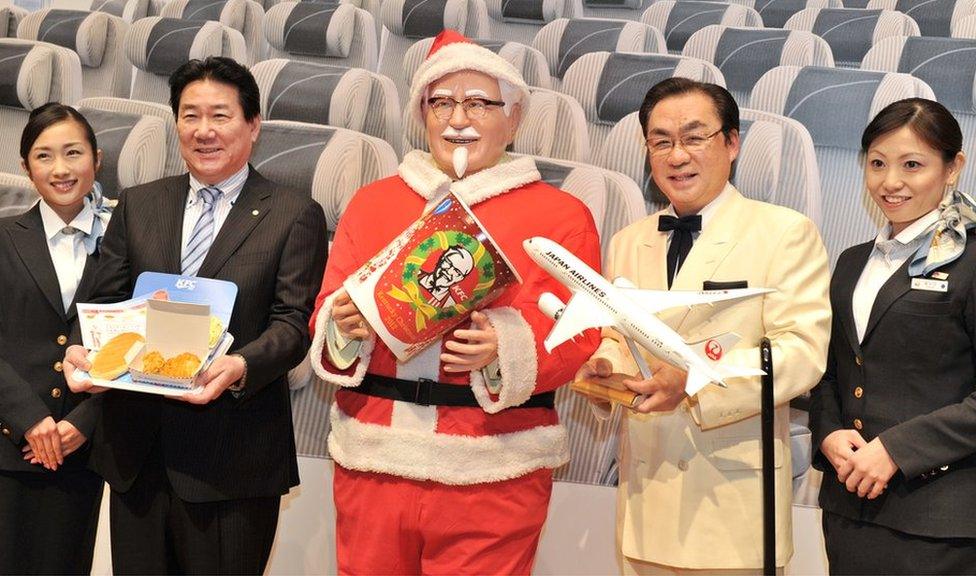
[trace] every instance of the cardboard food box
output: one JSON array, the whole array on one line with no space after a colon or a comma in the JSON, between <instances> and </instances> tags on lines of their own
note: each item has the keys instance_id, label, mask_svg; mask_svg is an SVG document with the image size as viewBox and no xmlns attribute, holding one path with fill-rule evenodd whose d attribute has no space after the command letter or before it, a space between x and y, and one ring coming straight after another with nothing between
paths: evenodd
<instances>
[{"instance_id":1,"label":"cardboard food box","mask_svg":"<svg viewBox=\"0 0 976 576\"><path fill-rule=\"evenodd\" d=\"M146 326L146 340L140 352L130 363L129 368L133 382L189 389L194 388L194 378L201 370L206 363L210 352L208 345L210 337L210 305L149 299L147 303ZM168 360L185 353L193 354L199 361L196 368L187 376L182 378L147 372L143 362L146 355L154 351L160 353L163 358Z\"/></svg>"},{"instance_id":2,"label":"cardboard food box","mask_svg":"<svg viewBox=\"0 0 976 576\"><path fill-rule=\"evenodd\" d=\"M135 299L112 304L78 304L79 322L85 347L91 350L89 358L96 358L102 348L124 333L144 337L145 342L132 345L124 354L125 371L114 379L94 378L85 371L76 371L74 378L80 381L91 379L96 386L163 395L176 395L200 389L193 387L193 376L204 370L218 357L227 353L234 342L233 335L227 331L237 294L237 285L227 281L150 272L143 272L138 278L134 289ZM201 364L190 377L170 378L155 374L147 374L143 369L143 355L154 351L159 352L167 360L186 352L194 354L201 359Z\"/></svg>"}]
</instances>

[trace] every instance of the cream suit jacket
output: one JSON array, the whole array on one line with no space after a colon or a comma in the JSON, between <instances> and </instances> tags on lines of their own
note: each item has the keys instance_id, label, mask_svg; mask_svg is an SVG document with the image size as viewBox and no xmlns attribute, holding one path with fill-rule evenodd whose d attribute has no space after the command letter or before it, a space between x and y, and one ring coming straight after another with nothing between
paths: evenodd
<instances>
[{"instance_id":1,"label":"cream suit jacket","mask_svg":"<svg viewBox=\"0 0 976 576\"><path fill-rule=\"evenodd\" d=\"M760 377L727 379L728 389L710 385L672 412L645 415L627 413L621 445L618 533L625 557L677 567L700 569L762 568ZM728 364L759 367L759 344L764 335L772 341L776 402L775 447L777 518L777 566L784 566L792 555L791 502L792 494L788 428L788 401L814 387L825 369L830 323L828 260L815 223L795 211L745 198L733 189L708 222L675 279L674 290L702 290L704 280L723 282L746 281L749 287L768 287L777 292L737 303L664 310L658 316L690 342L733 331L742 339L722 360ZM666 274L667 233L657 231L660 211L618 232L612 240L604 272L611 279L622 276L644 289L667 289ZM596 356L609 359L617 372L638 373L635 364L619 334L608 330Z\"/></svg>"}]
</instances>

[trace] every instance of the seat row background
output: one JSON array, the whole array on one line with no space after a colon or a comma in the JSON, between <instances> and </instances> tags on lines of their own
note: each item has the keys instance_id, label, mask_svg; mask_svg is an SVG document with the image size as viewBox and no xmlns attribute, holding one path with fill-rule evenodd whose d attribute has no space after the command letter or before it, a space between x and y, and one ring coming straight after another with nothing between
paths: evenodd
<instances>
[{"instance_id":1,"label":"seat row background","mask_svg":"<svg viewBox=\"0 0 976 576\"><path fill-rule=\"evenodd\" d=\"M976 0L871 2L871 9L826 8L814 1L729 4L687 1L600 8L599 16L639 15L631 20L591 19L594 9L574 1L484 2L480 0L396 0L338 4L285 2L260 5L250 0L173 0L162 5L140 0L94 1L89 12L56 9L24 14L11 7L0 13L0 32L15 30L18 38L0 38L0 173L0 214L21 212L36 197L19 171L17 144L29 110L52 99L77 104L95 126L105 159L100 179L111 196L122 188L184 171L168 100L167 75L189 58L224 54L250 66L261 88L263 131L252 161L270 178L307 190L323 205L332 230L356 188L394 173L403 151L426 146L421 131L401 109L410 80L440 28L456 28L514 63L533 87L531 101L512 152L536 156L545 180L579 197L589 206L606 245L614 232L664 204L650 177L636 113L647 87L674 75L726 85L742 106L743 144L734 179L745 195L798 209L819 223L833 263L842 248L871 237L882 221L860 186L859 134L870 118L890 101L915 96L939 99L960 119L971 158L976 148L976 111L973 94L976 40L948 37L948 33L976 36ZM559 407L571 429L574 463L559 472L562 479L600 483L612 481L617 421L596 423L582 401L562 392ZM304 365L293 371L294 395L299 452L321 456L328 422L323 413L332 393ZM976 169L965 175L963 188L976 189Z\"/></svg>"}]
</instances>

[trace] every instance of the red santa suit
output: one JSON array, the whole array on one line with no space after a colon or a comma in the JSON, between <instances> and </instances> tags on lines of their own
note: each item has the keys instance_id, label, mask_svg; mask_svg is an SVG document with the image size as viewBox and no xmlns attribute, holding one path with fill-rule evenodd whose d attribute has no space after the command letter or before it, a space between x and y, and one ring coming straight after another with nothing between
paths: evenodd
<instances>
[{"instance_id":1,"label":"red santa suit","mask_svg":"<svg viewBox=\"0 0 976 576\"><path fill-rule=\"evenodd\" d=\"M339 386L331 412L330 453L336 463L334 489L337 514L338 564L341 573L463 574L468 573L529 573L547 510L554 468L569 460L567 437L554 408L518 407L535 395L547 393L566 383L599 344L599 333L593 330L547 354L541 344L554 323L537 308L540 294L551 291L566 302L570 292L535 264L523 250L522 240L540 235L561 244L591 266L599 270L599 237L587 207L571 196L543 182L532 158L503 158L499 164L455 181L439 169L428 152L408 152L396 175L358 190L339 222L312 322L312 366L321 379ZM442 198L448 189L464 201L491 235L524 281L509 288L484 311L498 336L499 394L490 394L484 372L444 373L439 360L444 341L401 364L382 342L374 338L364 342L355 365L341 371L329 359L325 330L335 296L343 281L417 219L425 209ZM422 379L472 388L477 406L429 406L356 392L366 373L414 381ZM485 49L472 45L478 58L501 59ZM428 68L424 86L437 79ZM454 69L485 69L481 65Z\"/></svg>"}]
</instances>

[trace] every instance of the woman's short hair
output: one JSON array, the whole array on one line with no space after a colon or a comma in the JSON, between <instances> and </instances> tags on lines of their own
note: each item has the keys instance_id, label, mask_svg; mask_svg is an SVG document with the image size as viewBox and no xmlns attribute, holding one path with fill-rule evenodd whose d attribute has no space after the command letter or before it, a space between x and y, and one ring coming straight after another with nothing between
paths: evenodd
<instances>
[{"instance_id":1,"label":"woman's short hair","mask_svg":"<svg viewBox=\"0 0 976 576\"><path fill-rule=\"evenodd\" d=\"M946 163L953 161L962 148L963 142L962 133L958 122L944 106L936 101L920 98L910 98L897 101L888 105L875 116L864 130L861 140L862 153L866 153L876 139L906 126L930 147L939 152Z\"/></svg>"},{"instance_id":2,"label":"woman's short hair","mask_svg":"<svg viewBox=\"0 0 976 576\"><path fill-rule=\"evenodd\" d=\"M20 156L26 163L31 149L36 141L45 130L54 125L67 120L73 120L82 126L94 155L98 150L96 138L93 128L84 116L73 107L57 102L51 102L34 109L30 114L26 125L23 130L20 145Z\"/></svg>"}]
</instances>

